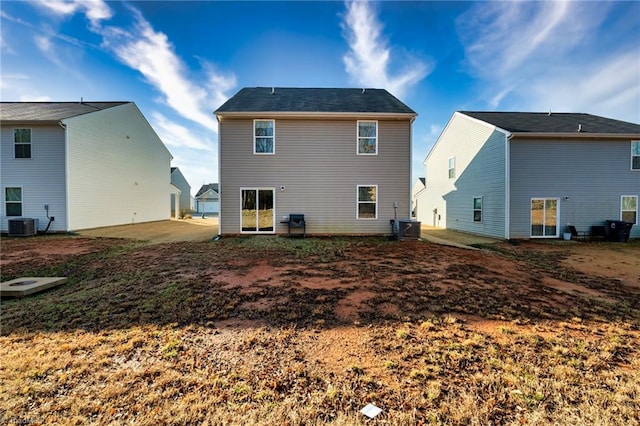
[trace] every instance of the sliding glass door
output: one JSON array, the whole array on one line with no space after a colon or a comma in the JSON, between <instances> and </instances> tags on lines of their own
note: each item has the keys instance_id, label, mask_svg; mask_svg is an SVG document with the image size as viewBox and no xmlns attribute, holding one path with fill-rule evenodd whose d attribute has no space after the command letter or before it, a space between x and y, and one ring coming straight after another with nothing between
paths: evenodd
<instances>
[{"instance_id":1,"label":"sliding glass door","mask_svg":"<svg viewBox=\"0 0 640 426\"><path fill-rule=\"evenodd\" d=\"M245 189L241 189L241 233L275 233L275 201L274 199L275 193L274 189L270 188L265 189L261 188L249 188Z\"/></svg>"},{"instance_id":2,"label":"sliding glass door","mask_svg":"<svg viewBox=\"0 0 640 426\"><path fill-rule=\"evenodd\" d=\"M558 213L559 199L555 198L539 198L531 200L531 238L551 238L559 236Z\"/></svg>"}]
</instances>

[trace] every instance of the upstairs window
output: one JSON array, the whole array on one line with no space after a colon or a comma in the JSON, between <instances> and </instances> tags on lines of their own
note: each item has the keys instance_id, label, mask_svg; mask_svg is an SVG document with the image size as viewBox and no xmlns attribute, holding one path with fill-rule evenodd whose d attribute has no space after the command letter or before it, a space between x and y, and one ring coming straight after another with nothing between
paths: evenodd
<instances>
[{"instance_id":1,"label":"upstairs window","mask_svg":"<svg viewBox=\"0 0 640 426\"><path fill-rule=\"evenodd\" d=\"M357 188L357 219L377 219L377 185L359 185Z\"/></svg>"},{"instance_id":2,"label":"upstairs window","mask_svg":"<svg viewBox=\"0 0 640 426\"><path fill-rule=\"evenodd\" d=\"M14 131L14 158L27 159L31 158L31 129L25 128L15 128Z\"/></svg>"},{"instance_id":3,"label":"upstairs window","mask_svg":"<svg viewBox=\"0 0 640 426\"><path fill-rule=\"evenodd\" d=\"M254 120L254 154L274 154L275 150L275 120Z\"/></svg>"},{"instance_id":4,"label":"upstairs window","mask_svg":"<svg viewBox=\"0 0 640 426\"><path fill-rule=\"evenodd\" d=\"M5 208L6 216L22 216L22 188L18 187L5 187Z\"/></svg>"},{"instance_id":5,"label":"upstairs window","mask_svg":"<svg viewBox=\"0 0 640 426\"><path fill-rule=\"evenodd\" d=\"M358 139L357 154L362 155L377 155L377 121L358 121Z\"/></svg>"},{"instance_id":6,"label":"upstairs window","mask_svg":"<svg viewBox=\"0 0 640 426\"><path fill-rule=\"evenodd\" d=\"M452 179L456 177L455 168L455 157L450 157L448 160L448 175L449 179Z\"/></svg>"},{"instance_id":7,"label":"upstairs window","mask_svg":"<svg viewBox=\"0 0 640 426\"><path fill-rule=\"evenodd\" d=\"M482 218L483 198L481 197L474 197L473 200L473 221L476 222L482 222Z\"/></svg>"},{"instance_id":8,"label":"upstairs window","mask_svg":"<svg viewBox=\"0 0 640 426\"><path fill-rule=\"evenodd\" d=\"M631 169L634 170L639 170L640 172L640 141L632 141L631 144Z\"/></svg>"},{"instance_id":9,"label":"upstairs window","mask_svg":"<svg viewBox=\"0 0 640 426\"><path fill-rule=\"evenodd\" d=\"M635 224L637 223L638 207L638 196L621 196L621 220L627 222Z\"/></svg>"}]
</instances>

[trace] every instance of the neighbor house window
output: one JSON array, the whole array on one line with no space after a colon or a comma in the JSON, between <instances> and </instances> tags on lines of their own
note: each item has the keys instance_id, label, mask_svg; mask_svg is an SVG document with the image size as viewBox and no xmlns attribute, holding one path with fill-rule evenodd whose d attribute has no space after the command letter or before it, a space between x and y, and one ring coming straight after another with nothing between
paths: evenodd
<instances>
[{"instance_id":1,"label":"neighbor house window","mask_svg":"<svg viewBox=\"0 0 640 426\"><path fill-rule=\"evenodd\" d=\"M621 196L621 220L627 222L636 224L638 215L638 196Z\"/></svg>"},{"instance_id":2,"label":"neighbor house window","mask_svg":"<svg viewBox=\"0 0 640 426\"><path fill-rule=\"evenodd\" d=\"M15 129L14 130L14 150L15 158L24 158L28 159L31 158L31 129L25 128Z\"/></svg>"},{"instance_id":3,"label":"neighbor house window","mask_svg":"<svg viewBox=\"0 0 640 426\"><path fill-rule=\"evenodd\" d=\"M357 153L367 155L373 155L377 154L377 121L358 121L358 142Z\"/></svg>"},{"instance_id":4,"label":"neighbor house window","mask_svg":"<svg viewBox=\"0 0 640 426\"><path fill-rule=\"evenodd\" d=\"M359 185L357 188L357 219L377 219L377 185Z\"/></svg>"},{"instance_id":5,"label":"neighbor house window","mask_svg":"<svg viewBox=\"0 0 640 426\"><path fill-rule=\"evenodd\" d=\"M474 197L473 200L473 221L476 222L482 222L482 218L483 198L481 197Z\"/></svg>"},{"instance_id":6,"label":"neighbor house window","mask_svg":"<svg viewBox=\"0 0 640 426\"><path fill-rule=\"evenodd\" d=\"M22 216L22 188L16 187L5 187L5 206L6 216Z\"/></svg>"},{"instance_id":7,"label":"neighbor house window","mask_svg":"<svg viewBox=\"0 0 640 426\"><path fill-rule=\"evenodd\" d=\"M254 120L254 154L274 154L275 144L275 120Z\"/></svg>"},{"instance_id":8,"label":"neighbor house window","mask_svg":"<svg viewBox=\"0 0 640 426\"><path fill-rule=\"evenodd\" d=\"M448 160L448 176L450 179L455 178L455 157L450 157Z\"/></svg>"},{"instance_id":9,"label":"neighbor house window","mask_svg":"<svg viewBox=\"0 0 640 426\"><path fill-rule=\"evenodd\" d=\"M631 144L631 169L634 170L640 170L640 141L632 141Z\"/></svg>"}]
</instances>

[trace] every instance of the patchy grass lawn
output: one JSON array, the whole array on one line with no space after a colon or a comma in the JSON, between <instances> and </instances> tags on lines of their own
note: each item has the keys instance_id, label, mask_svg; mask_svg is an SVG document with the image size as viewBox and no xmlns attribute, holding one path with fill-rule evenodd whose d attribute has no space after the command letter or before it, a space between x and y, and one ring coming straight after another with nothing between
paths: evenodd
<instances>
[{"instance_id":1,"label":"patchy grass lawn","mask_svg":"<svg viewBox=\"0 0 640 426\"><path fill-rule=\"evenodd\" d=\"M0 343L0 421L4 424L125 424L303 425L414 424L562 424L637 425L640 421L640 289L632 271L625 280L569 267L566 260L580 255L580 245L497 244L479 252L420 242L401 242L378 239L286 239L274 237L150 245L122 240L44 236L27 239L2 239L2 280L25 276L68 276L67 285L27 298L2 301ZM588 246L607 254L621 247L632 254L626 261L640 258L640 245L606 244ZM384 410L375 420L369 420L358 411L370 402Z\"/></svg>"}]
</instances>

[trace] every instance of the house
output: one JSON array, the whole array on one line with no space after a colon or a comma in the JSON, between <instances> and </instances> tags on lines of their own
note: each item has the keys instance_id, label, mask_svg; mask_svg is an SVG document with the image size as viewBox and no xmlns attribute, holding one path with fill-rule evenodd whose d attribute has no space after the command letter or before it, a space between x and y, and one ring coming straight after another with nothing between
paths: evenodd
<instances>
[{"instance_id":1,"label":"house","mask_svg":"<svg viewBox=\"0 0 640 426\"><path fill-rule=\"evenodd\" d=\"M214 213L218 213L219 209L219 185L216 183L211 183L209 184L205 184L201 187L197 193L195 198L196 206L196 212L201 214Z\"/></svg>"},{"instance_id":2,"label":"house","mask_svg":"<svg viewBox=\"0 0 640 426\"><path fill-rule=\"evenodd\" d=\"M414 183L412 190L412 218L417 218L417 203L421 193L425 188L425 183L426 181L424 177L419 177Z\"/></svg>"},{"instance_id":3,"label":"house","mask_svg":"<svg viewBox=\"0 0 640 426\"><path fill-rule=\"evenodd\" d=\"M570 223L581 231L589 231L593 225L604 225L606 220L623 220L637 224L631 230L631 237L640 237L638 222L638 199L640 195L640 125L588 114L567 113L478 112L460 111L454 114L425 159L426 185L418 200L418 219L427 224L501 239L522 238L559 238Z\"/></svg>"},{"instance_id":4,"label":"house","mask_svg":"<svg viewBox=\"0 0 640 426\"><path fill-rule=\"evenodd\" d=\"M0 230L7 233L9 220L20 218L37 219L39 231L62 232L116 225L169 219L170 210L166 204L170 197L170 163L172 156L135 104L131 102L0 102L1 135L0 142L2 200L0 208Z\"/></svg>"},{"instance_id":5,"label":"house","mask_svg":"<svg viewBox=\"0 0 640 426\"><path fill-rule=\"evenodd\" d=\"M312 88L258 88L243 88L215 112L219 125L220 234L287 234L289 214L304 214L307 234L326 235L382 235L391 233L390 219L409 218L411 197L410 178L412 124L417 114L384 89Z\"/></svg>"},{"instance_id":6,"label":"house","mask_svg":"<svg viewBox=\"0 0 640 426\"><path fill-rule=\"evenodd\" d=\"M170 174L170 183L175 189L171 195L171 217L178 217L181 212L186 212L191 211L192 207L191 202L191 188L188 182L178 167L171 167Z\"/></svg>"}]
</instances>

